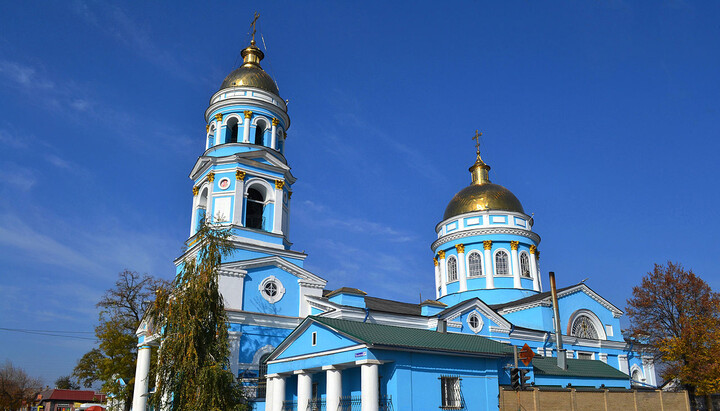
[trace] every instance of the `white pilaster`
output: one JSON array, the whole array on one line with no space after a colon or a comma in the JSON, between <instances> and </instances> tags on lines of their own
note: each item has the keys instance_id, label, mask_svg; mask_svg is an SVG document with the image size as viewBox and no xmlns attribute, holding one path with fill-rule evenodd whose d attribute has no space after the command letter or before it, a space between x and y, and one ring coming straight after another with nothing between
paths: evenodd
<instances>
[{"instance_id":1,"label":"white pilaster","mask_svg":"<svg viewBox=\"0 0 720 411\"><path fill-rule=\"evenodd\" d=\"M216 114L215 117L215 140L214 145L216 146L224 143L225 142L223 137L222 128L221 130L222 124L222 114Z\"/></svg>"},{"instance_id":2,"label":"white pilaster","mask_svg":"<svg viewBox=\"0 0 720 411\"><path fill-rule=\"evenodd\" d=\"M467 273L465 259L464 245L458 244L456 247L458 254L458 266L459 290L460 292L467 291Z\"/></svg>"},{"instance_id":3,"label":"white pilaster","mask_svg":"<svg viewBox=\"0 0 720 411\"><path fill-rule=\"evenodd\" d=\"M645 382L653 386L657 386L656 376L653 358L651 357L642 357L643 372L645 376L646 381Z\"/></svg>"},{"instance_id":4,"label":"white pilaster","mask_svg":"<svg viewBox=\"0 0 720 411\"><path fill-rule=\"evenodd\" d=\"M629 375L629 367L627 355L620 355L618 356L619 366L619 370L624 373Z\"/></svg>"},{"instance_id":5,"label":"white pilaster","mask_svg":"<svg viewBox=\"0 0 720 411\"><path fill-rule=\"evenodd\" d=\"M518 251L518 245L519 245L518 241L511 241L511 267L513 278L513 284L514 288L522 288L520 274L519 262Z\"/></svg>"},{"instance_id":6,"label":"white pilaster","mask_svg":"<svg viewBox=\"0 0 720 411\"><path fill-rule=\"evenodd\" d=\"M340 399L342 391L342 383L341 370L332 366L322 368L326 370L326 402L327 410L338 410L340 403Z\"/></svg>"},{"instance_id":7,"label":"white pilaster","mask_svg":"<svg viewBox=\"0 0 720 411\"><path fill-rule=\"evenodd\" d=\"M536 257L536 246L530 246L530 264L531 274L533 281L533 289L536 291L541 291L540 281Z\"/></svg>"},{"instance_id":8,"label":"white pilaster","mask_svg":"<svg viewBox=\"0 0 720 411\"><path fill-rule=\"evenodd\" d=\"M132 411L145 411L147 403L148 383L148 376L150 364L150 358L151 348L147 345L143 345L138 348L138 352L136 365L135 382L133 396Z\"/></svg>"},{"instance_id":9,"label":"white pilaster","mask_svg":"<svg viewBox=\"0 0 720 411\"><path fill-rule=\"evenodd\" d=\"M494 273L491 252L492 241L487 239L484 243L484 271L486 278L486 289L494 289Z\"/></svg>"},{"instance_id":10,"label":"white pilaster","mask_svg":"<svg viewBox=\"0 0 720 411\"><path fill-rule=\"evenodd\" d=\"M378 387L379 368L377 364L361 364L361 411L378 411L379 407L379 385Z\"/></svg>"},{"instance_id":11,"label":"white pilaster","mask_svg":"<svg viewBox=\"0 0 720 411\"><path fill-rule=\"evenodd\" d=\"M446 264L445 251L441 250L442 251L438 251L438 255L440 271L440 276L441 296L447 295L447 287L446 268Z\"/></svg>"},{"instance_id":12,"label":"white pilaster","mask_svg":"<svg viewBox=\"0 0 720 411\"><path fill-rule=\"evenodd\" d=\"M282 233L282 221L283 199L283 190L284 182L281 180L275 180L275 195L273 227L273 233L280 234Z\"/></svg>"},{"instance_id":13,"label":"white pilaster","mask_svg":"<svg viewBox=\"0 0 720 411\"><path fill-rule=\"evenodd\" d=\"M599 353L599 360L605 363L607 363L607 354L605 353Z\"/></svg>"},{"instance_id":14,"label":"white pilaster","mask_svg":"<svg viewBox=\"0 0 720 411\"><path fill-rule=\"evenodd\" d=\"M434 264L435 278L435 287L436 299L440 298L441 294L440 293L441 282L440 277L440 273L438 260L435 257L433 260Z\"/></svg>"},{"instance_id":15,"label":"white pilaster","mask_svg":"<svg viewBox=\"0 0 720 411\"><path fill-rule=\"evenodd\" d=\"M252 115L252 111L246 110L245 112L244 110L243 132L243 143L249 143L250 128L250 124Z\"/></svg>"},{"instance_id":16,"label":"white pilaster","mask_svg":"<svg viewBox=\"0 0 720 411\"><path fill-rule=\"evenodd\" d=\"M310 374L303 370L299 371L296 371L297 377L297 411L308 411L309 409L308 405L312 394L312 378Z\"/></svg>"},{"instance_id":17,"label":"white pilaster","mask_svg":"<svg viewBox=\"0 0 720 411\"><path fill-rule=\"evenodd\" d=\"M230 361L230 367L234 377L237 378L239 369L240 344L242 333L238 332L230 331L228 336L228 340L230 352L229 363Z\"/></svg>"},{"instance_id":18,"label":"white pilaster","mask_svg":"<svg viewBox=\"0 0 720 411\"><path fill-rule=\"evenodd\" d=\"M279 123L279 122L277 118L273 118L272 120L271 133L271 148L273 149L277 149L276 143L277 141L277 127Z\"/></svg>"},{"instance_id":19,"label":"white pilaster","mask_svg":"<svg viewBox=\"0 0 720 411\"><path fill-rule=\"evenodd\" d=\"M198 223L197 219L199 199L199 188L193 187L193 195L192 210L191 221L190 236L194 235Z\"/></svg>"},{"instance_id":20,"label":"white pilaster","mask_svg":"<svg viewBox=\"0 0 720 411\"><path fill-rule=\"evenodd\" d=\"M285 388L286 384L285 377L281 376L274 376L273 379L273 386L272 393L273 397L272 404L272 411L283 411L283 403L285 399Z\"/></svg>"}]
</instances>

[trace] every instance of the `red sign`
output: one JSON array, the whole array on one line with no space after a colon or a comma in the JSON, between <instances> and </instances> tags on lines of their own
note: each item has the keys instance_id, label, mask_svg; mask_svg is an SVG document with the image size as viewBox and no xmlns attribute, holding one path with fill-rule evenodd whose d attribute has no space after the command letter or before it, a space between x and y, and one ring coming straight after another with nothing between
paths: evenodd
<instances>
[{"instance_id":1,"label":"red sign","mask_svg":"<svg viewBox=\"0 0 720 411\"><path fill-rule=\"evenodd\" d=\"M527 343L526 343L519 352L518 355L518 359L520 359L525 366L529 366L531 364L532 360L536 354L532 351L531 347L529 347Z\"/></svg>"}]
</instances>

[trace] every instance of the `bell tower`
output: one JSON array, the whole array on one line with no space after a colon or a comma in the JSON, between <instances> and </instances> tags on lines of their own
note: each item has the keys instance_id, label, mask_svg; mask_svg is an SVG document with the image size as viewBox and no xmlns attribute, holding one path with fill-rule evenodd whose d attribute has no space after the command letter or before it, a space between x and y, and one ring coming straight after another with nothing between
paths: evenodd
<instances>
[{"instance_id":1,"label":"bell tower","mask_svg":"<svg viewBox=\"0 0 720 411\"><path fill-rule=\"evenodd\" d=\"M257 246L286 250L290 249L288 220L292 185L295 181L284 155L286 132L290 125L286 103L280 96L276 83L259 65L265 56L253 39L248 47L242 50L243 63L226 77L219 89L212 97L205 113L206 126L205 151L198 159L190 174L193 183L193 204L190 232L191 242L200 221L205 218L212 222L231 226L237 239L252 243Z\"/></svg>"}]
</instances>

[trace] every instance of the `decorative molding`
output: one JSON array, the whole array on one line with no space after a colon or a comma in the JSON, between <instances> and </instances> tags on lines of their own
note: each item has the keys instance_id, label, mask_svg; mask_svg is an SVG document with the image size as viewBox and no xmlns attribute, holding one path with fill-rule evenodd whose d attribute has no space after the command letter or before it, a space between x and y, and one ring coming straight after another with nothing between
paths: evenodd
<instances>
[{"instance_id":1,"label":"decorative molding","mask_svg":"<svg viewBox=\"0 0 720 411\"><path fill-rule=\"evenodd\" d=\"M208 133L210 129L210 125L208 125L210 124L206 125L206 133Z\"/></svg>"},{"instance_id":2,"label":"decorative molding","mask_svg":"<svg viewBox=\"0 0 720 411\"><path fill-rule=\"evenodd\" d=\"M491 250L492 248L492 240L486 240L484 241L483 242L483 246L484 250Z\"/></svg>"},{"instance_id":3,"label":"decorative molding","mask_svg":"<svg viewBox=\"0 0 720 411\"><path fill-rule=\"evenodd\" d=\"M443 260L441 259L445 259L445 251L443 250L439 250L438 253L438 259Z\"/></svg>"},{"instance_id":4,"label":"decorative molding","mask_svg":"<svg viewBox=\"0 0 720 411\"><path fill-rule=\"evenodd\" d=\"M272 118L272 125L274 126L278 126L279 124L279 120L276 118Z\"/></svg>"},{"instance_id":5,"label":"decorative molding","mask_svg":"<svg viewBox=\"0 0 720 411\"><path fill-rule=\"evenodd\" d=\"M455 247L458 253L464 253L465 251L465 245L463 244L457 244Z\"/></svg>"},{"instance_id":6,"label":"decorative molding","mask_svg":"<svg viewBox=\"0 0 720 411\"><path fill-rule=\"evenodd\" d=\"M535 245L531 245L529 250L530 250L531 255L532 254L536 254L537 251L537 247Z\"/></svg>"},{"instance_id":7,"label":"decorative molding","mask_svg":"<svg viewBox=\"0 0 720 411\"><path fill-rule=\"evenodd\" d=\"M209 182L213 182L215 178L215 174L214 172L210 172L209 174L208 172L207 178Z\"/></svg>"},{"instance_id":8,"label":"decorative molding","mask_svg":"<svg viewBox=\"0 0 720 411\"><path fill-rule=\"evenodd\" d=\"M436 266L436 268L439 264L438 260L437 258L433 258L434 266Z\"/></svg>"},{"instance_id":9,"label":"decorative molding","mask_svg":"<svg viewBox=\"0 0 720 411\"><path fill-rule=\"evenodd\" d=\"M282 180L275 180L275 188L279 190L281 190L282 189L284 185L284 181Z\"/></svg>"},{"instance_id":10,"label":"decorative molding","mask_svg":"<svg viewBox=\"0 0 720 411\"><path fill-rule=\"evenodd\" d=\"M250 119L252 117L253 113L253 112L249 110L245 110L244 113L245 120L246 119Z\"/></svg>"},{"instance_id":11,"label":"decorative molding","mask_svg":"<svg viewBox=\"0 0 720 411\"><path fill-rule=\"evenodd\" d=\"M442 237L435 241L431 246L432 249L436 249L440 246L448 242L464 238L484 235L505 234L522 236L530 239L536 243L540 243L540 236L532 232L524 229L508 228L477 228L479 229L468 230L456 232Z\"/></svg>"},{"instance_id":12,"label":"decorative molding","mask_svg":"<svg viewBox=\"0 0 720 411\"><path fill-rule=\"evenodd\" d=\"M513 250L517 251L519 246L519 241L512 241L510 242L511 246L511 250Z\"/></svg>"},{"instance_id":13,"label":"decorative molding","mask_svg":"<svg viewBox=\"0 0 720 411\"><path fill-rule=\"evenodd\" d=\"M581 291L606 308L613 313L614 318L619 318L625 313L613 305L608 301L596 293L583 283L578 286L561 292L557 294L558 299Z\"/></svg>"},{"instance_id":14,"label":"decorative molding","mask_svg":"<svg viewBox=\"0 0 720 411\"><path fill-rule=\"evenodd\" d=\"M314 283L301 280L303 279L298 279L298 283L300 287L309 288L320 289L324 289L324 285L322 284Z\"/></svg>"},{"instance_id":15,"label":"decorative molding","mask_svg":"<svg viewBox=\"0 0 720 411\"><path fill-rule=\"evenodd\" d=\"M219 113L215 115L215 119L218 121L222 121L223 117L223 114L221 113Z\"/></svg>"},{"instance_id":16,"label":"decorative molding","mask_svg":"<svg viewBox=\"0 0 720 411\"><path fill-rule=\"evenodd\" d=\"M219 276L231 277L240 278L244 278L248 272L245 270L231 269L227 269L222 268L218 269L218 271Z\"/></svg>"},{"instance_id":17,"label":"decorative molding","mask_svg":"<svg viewBox=\"0 0 720 411\"><path fill-rule=\"evenodd\" d=\"M193 186L192 190L193 194L193 196L197 196L199 193L199 187L197 186Z\"/></svg>"}]
</instances>

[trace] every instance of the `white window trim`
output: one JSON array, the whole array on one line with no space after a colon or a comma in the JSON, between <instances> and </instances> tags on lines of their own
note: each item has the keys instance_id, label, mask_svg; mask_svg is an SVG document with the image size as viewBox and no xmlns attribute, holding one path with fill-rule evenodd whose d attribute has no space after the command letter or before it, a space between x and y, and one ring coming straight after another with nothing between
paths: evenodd
<instances>
[{"instance_id":1,"label":"white window trim","mask_svg":"<svg viewBox=\"0 0 720 411\"><path fill-rule=\"evenodd\" d=\"M452 255L451 255L449 256L448 256L445 263L446 265L446 274L447 284L455 283L455 282L459 281L459 273L458 260L456 256ZM450 272L449 268L451 259L455 261L455 274L456 278L453 280L450 279Z\"/></svg>"},{"instance_id":2,"label":"white window trim","mask_svg":"<svg viewBox=\"0 0 720 411\"><path fill-rule=\"evenodd\" d=\"M484 258L483 253L477 250L472 250L465 256L466 262L467 277L468 279L473 278L480 278L485 276L484 263ZM471 255L476 254L480 257L480 261L481 273L479 276L471 276L470 273L470 262L469 260Z\"/></svg>"},{"instance_id":3,"label":"white window trim","mask_svg":"<svg viewBox=\"0 0 720 411\"><path fill-rule=\"evenodd\" d=\"M523 250L519 253L518 258L518 263L520 270L520 277L523 278L528 279L532 279L532 267L530 259L530 256L528 252ZM522 268L522 258L524 254L527 258L528 264L528 274L527 276L523 275Z\"/></svg>"},{"instance_id":4,"label":"white window trim","mask_svg":"<svg viewBox=\"0 0 720 411\"><path fill-rule=\"evenodd\" d=\"M262 280L258 287L261 296L270 303L273 304L281 300L283 297L286 291L281 281L274 276L269 276ZM277 288L277 292L275 296L271 296L267 295L264 291L266 285L271 282L275 282Z\"/></svg>"},{"instance_id":5,"label":"white window trim","mask_svg":"<svg viewBox=\"0 0 720 411\"><path fill-rule=\"evenodd\" d=\"M512 277L512 273L510 253L506 249L502 248L497 248L493 253L493 275L499 277ZM498 274L497 267L497 254L500 252L504 252L507 257L507 268L508 274Z\"/></svg>"},{"instance_id":6,"label":"white window trim","mask_svg":"<svg viewBox=\"0 0 720 411\"><path fill-rule=\"evenodd\" d=\"M466 322L468 326L473 333L478 334L482 329L484 325L484 320L483 322L482 315L476 310L474 310L469 313L466 319ZM478 320L478 325L477 327L473 327L470 322L471 315L477 318Z\"/></svg>"},{"instance_id":7,"label":"white window trim","mask_svg":"<svg viewBox=\"0 0 720 411\"><path fill-rule=\"evenodd\" d=\"M589 310L585 309L579 309L574 312L570 317L567 330L567 335L573 336L572 331L573 325L577 318L581 316L584 316L589 318L596 331L598 335L598 340L607 340L607 336L605 332L605 326L600 320L595 313Z\"/></svg>"}]
</instances>

